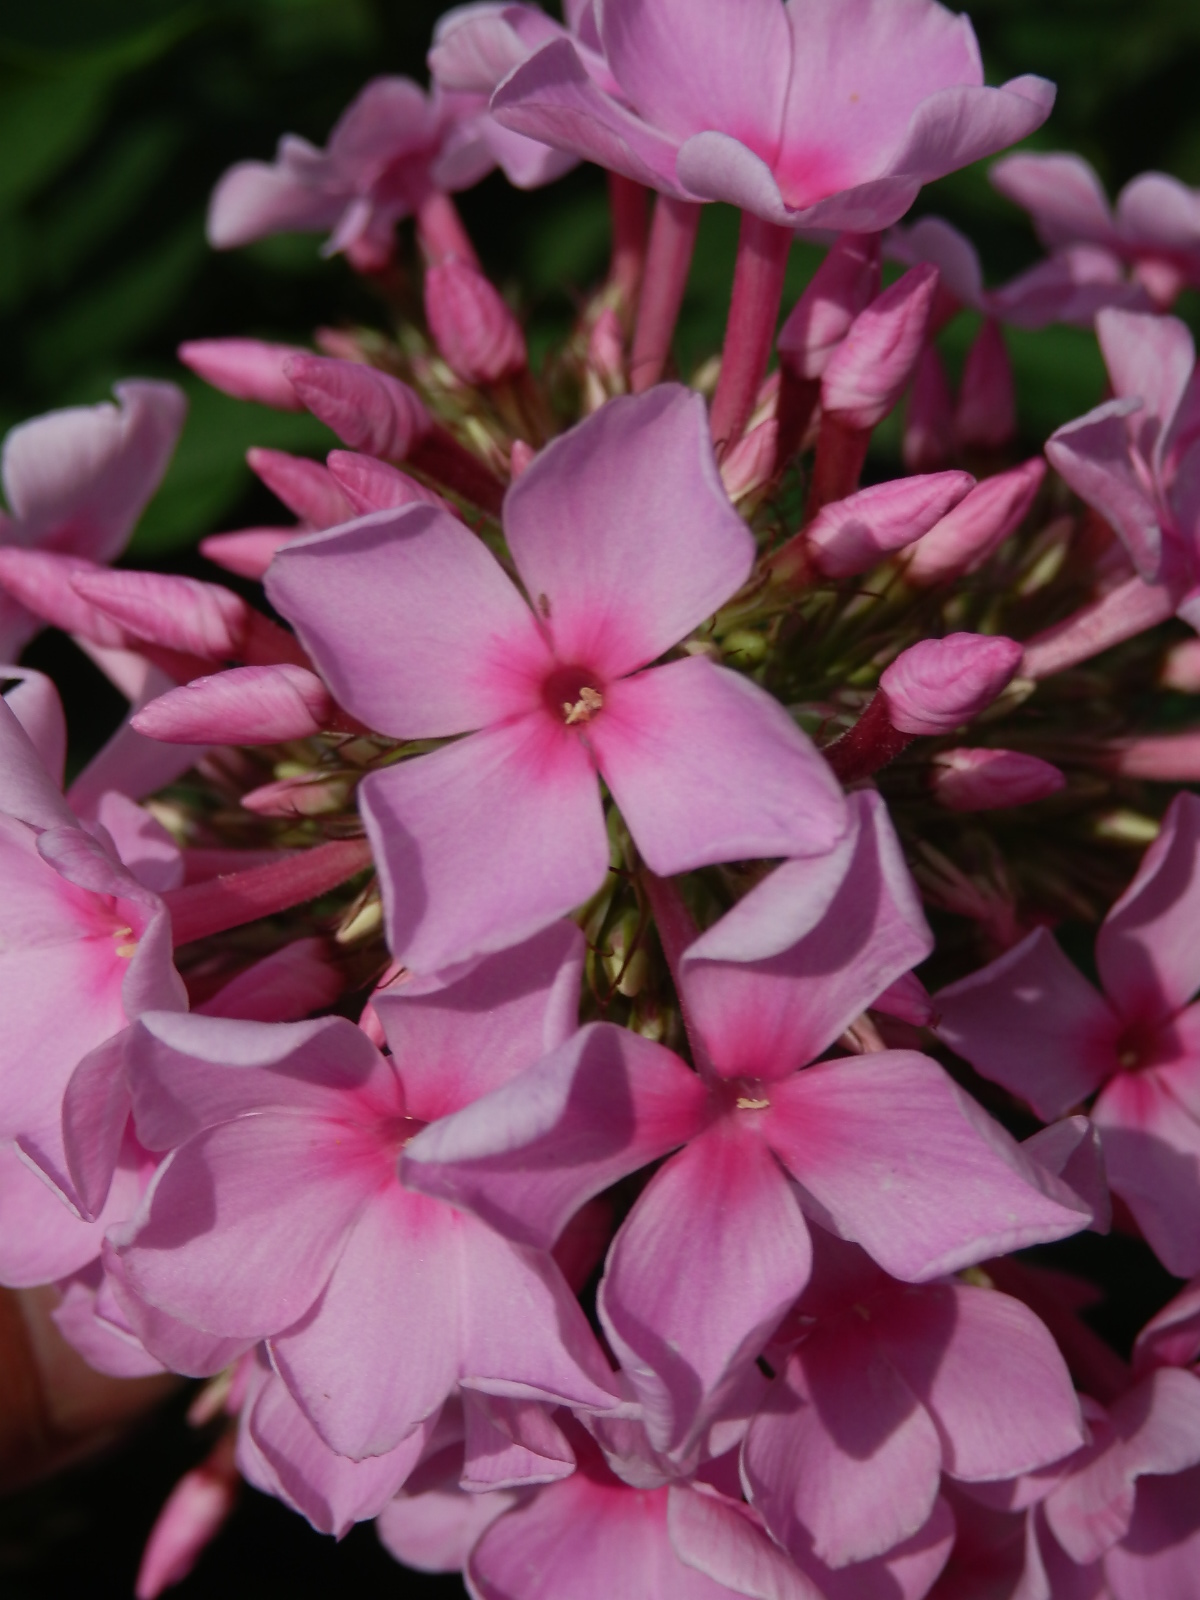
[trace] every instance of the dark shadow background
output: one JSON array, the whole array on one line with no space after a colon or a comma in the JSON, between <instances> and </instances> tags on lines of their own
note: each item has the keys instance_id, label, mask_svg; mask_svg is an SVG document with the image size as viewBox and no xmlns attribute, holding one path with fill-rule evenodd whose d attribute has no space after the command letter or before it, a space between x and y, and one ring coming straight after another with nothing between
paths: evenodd
<instances>
[{"instance_id":1,"label":"dark shadow background","mask_svg":"<svg viewBox=\"0 0 1200 1600\"><path fill-rule=\"evenodd\" d=\"M382 72L420 75L438 0L0 0L0 431L51 407L106 398L112 381L131 374L171 376L191 394L191 419L163 490L139 527L132 554L137 561L199 571L189 549L204 532L282 518L278 506L251 478L241 458L250 443L316 451L329 437L310 419L280 415L206 391L173 361L181 339L234 333L306 341L314 325L379 320L382 312L340 261L322 261L313 237L276 239L227 256L209 253L203 238L204 205L217 177L238 158L268 158L284 130L323 142L336 116L369 76ZM1031 71L1059 82L1059 105L1035 146L1078 150L1094 163L1112 192L1137 172L1156 167L1200 185L1200 5L1174 0L978 0L971 8L992 82ZM8 1600L126 1600L146 1533L169 1487L207 1448L174 1407L118 1454L0 1504L0 1593ZM547 191L519 195L494 176L460 202L487 267L523 309L536 353L568 325L580 292L602 272L608 243L603 176L583 169ZM457 1579L425 1579L398 1569L365 1526L337 1546L275 1503L248 1492L229 1528L178 1592L180 1600L462 1595ZM1063 328L1009 339L1022 391L1022 428L1033 451L1051 430L1100 399L1104 373L1090 333ZM944 213L977 241L989 282L1003 281L1040 254L1023 215L994 193L977 167L927 189L915 209ZM736 214L708 207L677 347L684 370L719 347L736 238ZM78 748L96 747L121 706L65 643L43 640L30 659L61 680ZM1126 1263L1132 1287L1160 1304L1169 1286L1140 1284L1141 1256ZM965 349L972 323L960 317L951 335L951 360ZM1196 325L1200 299L1188 294L1178 309Z\"/></svg>"}]
</instances>

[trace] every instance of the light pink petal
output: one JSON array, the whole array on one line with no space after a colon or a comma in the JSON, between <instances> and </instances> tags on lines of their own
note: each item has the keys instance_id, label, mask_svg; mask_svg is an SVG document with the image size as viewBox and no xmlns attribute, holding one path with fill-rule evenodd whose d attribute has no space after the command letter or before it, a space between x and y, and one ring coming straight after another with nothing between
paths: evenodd
<instances>
[{"instance_id":1,"label":"light pink petal","mask_svg":"<svg viewBox=\"0 0 1200 1600\"><path fill-rule=\"evenodd\" d=\"M1134 1349L1135 1370L1141 1372L1157 1365L1190 1366L1200 1357L1200 1276L1193 1280L1147 1323L1137 1338Z\"/></svg>"},{"instance_id":2,"label":"light pink petal","mask_svg":"<svg viewBox=\"0 0 1200 1600\"><path fill-rule=\"evenodd\" d=\"M937 1493L942 1450L934 1424L866 1328L841 1319L828 1333L815 1332L792 1357L751 1425L743 1450L743 1472L749 1495L776 1539L802 1553L810 1545L817 1559L836 1569L879 1556L914 1534L928 1521Z\"/></svg>"},{"instance_id":3,"label":"light pink petal","mask_svg":"<svg viewBox=\"0 0 1200 1600\"><path fill-rule=\"evenodd\" d=\"M1007 1134L930 1059L908 1051L891 1051L814 1066L772 1087L767 1136L779 1156L835 1232L858 1243L888 1272L904 1281L923 1281L1028 1244L1069 1236L1087 1225L1091 1213L1061 1182L1028 1160Z\"/></svg>"},{"instance_id":4,"label":"light pink petal","mask_svg":"<svg viewBox=\"0 0 1200 1600\"><path fill-rule=\"evenodd\" d=\"M1130 1535L1106 1554L1104 1566L1115 1600L1192 1600L1200 1554L1200 1522L1195 1511L1200 1490L1200 1468L1140 1482Z\"/></svg>"},{"instance_id":5,"label":"light pink petal","mask_svg":"<svg viewBox=\"0 0 1200 1600\"><path fill-rule=\"evenodd\" d=\"M6 436L0 468L9 505L23 527L23 541L105 563L117 557L164 475L183 425L187 406L183 393L172 383L134 379L115 385L119 406L108 403L53 412L20 425Z\"/></svg>"},{"instance_id":6,"label":"light pink petal","mask_svg":"<svg viewBox=\"0 0 1200 1600\"><path fill-rule=\"evenodd\" d=\"M141 1018L130 1037L128 1060L138 1132L143 1145L154 1151L174 1148L205 1128L259 1111L277 1110L333 1116L354 1100L383 1114L403 1115L403 1098L393 1070L358 1027L341 1018L324 1017L308 1022L289 1023L207 1015L154 1013Z\"/></svg>"},{"instance_id":7,"label":"light pink petal","mask_svg":"<svg viewBox=\"0 0 1200 1600\"><path fill-rule=\"evenodd\" d=\"M405 739L462 733L539 704L538 678L552 665L531 613L486 546L450 513L415 505L395 512L378 512L338 530L288 545L276 556L266 582L271 601L290 619L341 704L375 728ZM445 606L453 599L456 627L445 628Z\"/></svg>"},{"instance_id":8,"label":"light pink petal","mask_svg":"<svg viewBox=\"0 0 1200 1600\"><path fill-rule=\"evenodd\" d=\"M861 431L873 429L892 410L913 377L923 350L938 288L938 270L927 263L910 269L862 311L828 364L822 378L822 406L850 428Z\"/></svg>"},{"instance_id":9,"label":"light pink petal","mask_svg":"<svg viewBox=\"0 0 1200 1600\"><path fill-rule=\"evenodd\" d=\"M486 1529L499 1517L520 1502L520 1494L504 1491L467 1493L454 1487L434 1488L413 1496L402 1492L383 1509L376 1520L376 1530L383 1545L403 1566L423 1572L455 1573L465 1566L472 1550Z\"/></svg>"},{"instance_id":10,"label":"light pink petal","mask_svg":"<svg viewBox=\"0 0 1200 1600\"><path fill-rule=\"evenodd\" d=\"M1052 465L1081 498L1110 522L1122 538L1141 575L1148 580L1155 576L1161 559L1162 534L1156 509L1134 467L1126 420L1135 408L1134 401L1117 399L1103 403L1087 415L1057 430L1046 444L1046 454Z\"/></svg>"},{"instance_id":11,"label":"light pink petal","mask_svg":"<svg viewBox=\"0 0 1200 1600\"><path fill-rule=\"evenodd\" d=\"M427 1440L420 1430L391 1452L359 1463L335 1454L322 1442L279 1378L272 1375L260 1392L250 1413L249 1427L254 1443L268 1464L278 1492L319 1531L342 1537L354 1523L376 1517L389 1503L417 1463Z\"/></svg>"},{"instance_id":12,"label":"light pink petal","mask_svg":"<svg viewBox=\"0 0 1200 1600\"><path fill-rule=\"evenodd\" d=\"M72 1186L71 1197L83 1216L94 1217L111 1204L110 1186L129 1124L131 1097L125 1072L124 1055L129 1035L126 1029L96 1047L80 1061L65 1089L62 1106L62 1136L66 1167ZM122 1213L122 1219L136 1210L136 1202Z\"/></svg>"},{"instance_id":13,"label":"light pink petal","mask_svg":"<svg viewBox=\"0 0 1200 1600\"><path fill-rule=\"evenodd\" d=\"M1098 1097L1092 1115L1099 1128L1109 1181L1113 1191L1127 1203L1149 1244L1170 1272L1184 1278L1200 1270L1200 1123L1152 1070L1139 1073L1122 1073L1113 1078Z\"/></svg>"},{"instance_id":14,"label":"light pink petal","mask_svg":"<svg viewBox=\"0 0 1200 1600\"><path fill-rule=\"evenodd\" d=\"M175 1319L143 1300L128 1283L124 1263L118 1247L129 1235L134 1223L125 1223L111 1231L102 1248L103 1277L102 1292L110 1301L101 1331L106 1328L142 1349L172 1372L195 1377L213 1376L241 1358L255 1344L255 1339L217 1336Z\"/></svg>"},{"instance_id":15,"label":"light pink petal","mask_svg":"<svg viewBox=\"0 0 1200 1600\"><path fill-rule=\"evenodd\" d=\"M1110 309L1099 312L1095 327L1116 397L1142 400L1142 409L1129 420L1140 452L1146 461L1158 466L1165 442L1195 368L1195 344L1189 328L1177 319Z\"/></svg>"},{"instance_id":16,"label":"light pink petal","mask_svg":"<svg viewBox=\"0 0 1200 1600\"><path fill-rule=\"evenodd\" d=\"M1164 1020L1184 1007L1200 987L1200 949L1194 936L1200 899L1200 798L1186 792L1178 794L1168 809L1161 832L1146 853L1132 883L1110 911L1096 940L1096 960L1104 986L1123 1019L1148 1024Z\"/></svg>"},{"instance_id":17,"label":"light pink petal","mask_svg":"<svg viewBox=\"0 0 1200 1600\"><path fill-rule=\"evenodd\" d=\"M392 1185L382 1188L357 1218L322 1295L303 1318L271 1341L272 1359L288 1388L328 1447L355 1461L393 1451L441 1406L459 1377L462 1342L460 1238L462 1223L448 1208Z\"/></svg>"},{"instance_id":18,"label":"light pink petal","mask_svg":"<svg viewBox=\"0 0 1200 1600\"><path fill-rule=\"evenodd\" d=\"M535 189L555 181L577 165L579 159L571 150L553 148L535 139L526 137L499 122L491 115L482 115L477 125L482 151L491 163L496 164L515 188L527 190ZM440 161L434 172L435 179L455 188L471 186L467 180L452 182L449 176L443 177L444 167ZM444 147L443 162L450 144Z\"/></svg>"},{"instance_id":19,"label":"light pink petal","mask_svg":"<svg viewBox=\"0 0 1200 1600\"><path fill-rule=\"evenodd\" d=\"M6 665L4 674L11 684L4 690L3 699L26 733L52 784L61 790L65 763L67 734L65 716L57 689L50 678L32 669Z\"/></svg>"},{"instance_id":20,"label":"light pink petal","mask_svg":"<svg viewBox=\"0 0 1200 1600\"><path fill-rule=\"evenodd\" d=\"M1091 1230L1101 1233L1109 1231L1112 1219L1112 1202L1108 1186L1099 1131L1088 1117L1078 1113L1051 1124L1022 1142L1025 1155L1062 1180L1092 1212Z\"/></svg>"},{"instance_id":21,"label":"light pink petal","mask_svg":"<svg viewBox=\"0 0 1200 1600\"><path fill-rule=\"evenodd\" d=\"M1049 248L1082 240L1105 242L1112 240L1115 232L1108 199L1092 166L1074 154L1038 154L1025 152L1003 158L989 170L990 181L1002 194L1031 213L1040 237Z\"/></svg>"},{"instance_id":22,"label":"light pink petal","mask_svg":"<svg viewBox=\"0 0 1200 1600\"><path fill-rule=\"evenodd\" d=\"M15 711L4 697L0 697L0 812L38 830L74 825L74 815L63 799L59 786L44 765L36 747Z\"/></svg>"},{"instance_id":23,"label":"light pink petal","mask_svg":"<svg viewBox=\"0 0 1200 1600\"><path fill-rule=\"evenodd\" d=\"M648 866L662 877L716 862L766 857L819 855L831 848L845 829L845 809L841 788L810 742L775 699L748 680L697 655L607 686L604 709L588 727L601 771Z\"/></svg>"},{"instance_id":24,"label":"light pink petal","mask_svg":"<svg viewBox=\"0 0 1200 1600\"><path fill-rule=\"evenodd\" d=\"M994 1291L957 1284L931 1287L920 1295L897 1296L880 1319L880 1340L885 1351L932 1417L942 1440L944 1471L959 1479L997 1480L1028 1473L1071 1454L1086 1442L1079 1408L1067 1369L1050 1332L1021 1302Z\"/></svg>"},{"instance_id":25,"label":"light pink petal","mask_svg":"<svg viewBox=\"0 0 1200 1600\"><path fill-rule=\"evenodd\" d=\"M698 395L677 385L659 385L645 395L613 401L541 452L505 497L505 532L525 588L544 619L559 661L587 667L605 677L618 677L650 662L710 616L748 577L754 556L753 538L727 498L715 463L704 402Z\"/></svg>"},{"instance_id":26,"label":"light pink petal","mask_svg":"<svg viewBox=\"0 0 1200 1600\"><path fill-rule=\"evenodd\" d=\"M497 951L532 935L590 897L602 884L608 864L608 841L594 768L583 745L563 726L539 714L501 725L417 759L369 775L360 788L360 807L381 877L390 946L395 957L418 973L432 973L470 957ZM497 859L494 843L505 839L504 855Z\"/></svg>"},{"instance_id":27,"label":"light pink petal","mask_svg":"<svg viewBox=\"0 0 1200 1600\"><path fill-rule=\"evenodd\" d=\"M669 1161L644 1191L612 1245L598 1303L605 1328L641 1403L647 1432L656 1449L677 1449L714 1414L731 1385L754 1358L808 1279L811 1255L807 1229L791 1189L764 1143L728 1120L710 1130Z\"/></svg>"},{"instance_id":28,"label":"light pink petal","mask_svg":"<svg viewBox=\"0 0 1200 1600\"><path fill-rule=\"evenodd\" d=\"M104 1212L93 1221L82 1221L41 1173L25 1162L14 1145L0 1144L0 1284L19 1289L67 1277L98 1257L105 1229L128 1215L137 1206L137 1185L131 1173L127 1175L130 1180L116 1185Z\"/></svg>"},{"instance_id":29,"label":"light pink petal","mask_svg":"<svg viewBox=\"0 0 1200 1600\"><path fill-rule=\"evenodd\" d=\"M976 481L966 472L950 471L900 479L862 489L847 499L824 506L805 532L806 545L819 571L827 577L839 578L866 571L889 555L928 534L972 489Z\"/></svg>"},{"instance_id":30,"label":"light pink petal","mask_svg":"<svg viewBox=\"0 0 1200 1600\"><path fill-rule=\"evenodd\" d=\"M565 39L548 44L510 74L491 98L491 112L501 127L602 166L681 199L689 198L675 176L675 158L678 142L655 129L602 91L590 76L572 42Z\"/></svg>"},{"instance_id":31,"label":"light pink petal","mask_svg":"<svg viewBox=\"0 0 1200 1600\"><path fill-rule=\"evenodd\" d=\"M852 830L828 856L784 863L687 949L682 964L684 995L688 1010L718 1074L775 1080L817 1058L895 979L929 955L933 941L885 806L877 795L858 794L851 799ZM830 896L830 879L838 867L836 887Z\"/></svg>"},{"instance_id":32,"label":"light pink petal","mask_svg":"<svg viewBox=\"0 0 1200 1600\"><path fill-rule=\"evenodd\" d=\"M938 267L941 287L963 304L978 310L982 310L985 294L980 257L972 242L948 222L938 216L924 216L909 226L897 228L887 238L888 255L908 265L927 262Z\"/></svg>"},{"instance_id":33,"label":"light pink petal","mask_svg":"<svg viewBox=\"0 0 1200 1600\"><path fill-rule=\"evenodd\" d=\"M1149 301L1141 285L1126 281L1119 258L1100 245L1080 244L1065 248L998 288L989 297L991 311L1008 325L1036 331L1056 321L1091 328L1098 312L1110 306L1132 310L1146 309Z\"/></svg>"},{"instance_id":34,"label":"light pink petal","mask_svg":"<svg viewBox=\"0 0 1200 1600\"><path fill-rule=\"evenodd\" d=\"M97 1315L98 1291L104 1283L104 1275L98 1258L91 1265L60 1284L61 1300L51 1313L54 1324L68 1344L82 1356L92 1368L111 1377L130 1378L154 1375L164 1372L163 1364L147 1351L133 1335L118 1328L109 1319Z\"/></svg>"},{"instance_id":35,"label":"light pink petal","mask_svg":"<svg viewBox=\"0 0 1200 1600\"><path fill-rule=\"evenodd\" d=\"M1127 241L1133 244L1156 244L1194 253L1200 248L1200 203L1196 191L1166 173L1148 172L1135 177L1121 190L1116 206L1117 225Z\"/></svg>"},{"instance_id":36,"label":"light pink petal","mask_svg":"<svg viewBox=\"0 0 1200 1600\"><path fill-rule=\"evenodd\" d=\"M619 1178L654 1161L700 1132L708 1118L708 1095L701 1080L670 1051L630 1031L607 1024L591 1024L506 1086L422 1131L406 1148L401 1171L404 1183L474 1212L504 1235L529 1245L548 1249L579 1207Z\"/></svg>"},{"instance_id":37,"label":"light pink petal","mask_svg":"<svg viewBox=\"0 0 1200 1600\"><path fill-rule=\"evenodd\" d=\"M345 979L331 960L328 946L320 937L295 940L242 970L196 1010L207 1015L271 1023L292 1022L331 1007L343 992Z\"/></svg>"},{"instance_id":38,"label":"light pink petal","mask_svg":"<svg viewBox=\"0 0 1200 1600\"><path fill-rule=\"evenodd\" d=\"M1044 1121L1060 1116L1093 1092L1116 1067L1116 1047L1120 1024L1110 1007L1072 964L1047 929L1038 929L987 967L937 993L938 1035L978 1071L1028 1102Z\"/></svg>"},{"instance_id":39,"label":"light pink petal","mask_svg":"<svg viewBox=\"0 0 1200 1600\"><path fill-rule=\"evenodd\" d=\"M667 1520L671 1543L680 1560L735 1592L759 1600L824 1600L821 1591L767 1538L751 1511L738 1502L679 1483L668 1488Z\"/></svg>"},{"instance_id":40,"label":"light pink petal","mask_svg":"<svg viewBox=\"0 0 1200 1600\"><path fill-rule=\"evenodd\" d=\"M534 1401L509 1400L465 1389L462 1396L466 1427L462 1487L476 1494L557 1481L570 1475L575 1469L575 1453L544 1404Z\"/></svg>"},{"instance_id":41,"label":"light pink petal","mask_svg":"<svg viewBox=\"0 0 1200 1600\"><path fill-rule=\"evenodd\" d=\"M424 1124L449 1115L506 1083L565 1042L576 1029L584 958L584 938L575 924L561 920L528 941L478 963L465 978L430 995L406 997L403 987L377 995L373 1003L382 1024L405 1092L408 1114Z\"/></svg>"},{"instance_id":42,"label":"light pink petal","mask_svg":"<svg viewBox=\"0 0 1200 1600\"><path fill-rule=\"evenodd\" d=\"M427 58L431 74L441 89L489 95L509 72L527 58L536 45L562 35L560 26L531 6L509 6L502 3L459 5L439 18L434 28L433 43Z\"/></svg>"},{"instance_id":43,"label":"light pink petal","mask_svg":"<svg viewBox=\"0 0 1200 1600\"><path fill-rule=\"evenodd\" d=\"M306 182L296 167L245 160L225 171L211 198L206 227L209 244L215 249L233 249L279 232L324 231L333 226L345 205L345 195L325 191L317 181ZM310 147L315 178L319 171L320 153Z\"/></svg>"},{"instance_id":44,"label":"light pink petal","mask_svg":"<svg viewBox=\"0 0 1200 1600\"><path fill-rule=\"evenodd\" d=\"M132 1290L172 1317L228 1339L261 1337L292 1326L316 1299L338 1259L350 1229L371 1196L376 1160L374 1142L343 1123L323 1123L313 1116L263 1112L206 1131L172 1154L158 1171L129 1244L122 1251L125 1274Z\"/></svg>"}]
</instances>

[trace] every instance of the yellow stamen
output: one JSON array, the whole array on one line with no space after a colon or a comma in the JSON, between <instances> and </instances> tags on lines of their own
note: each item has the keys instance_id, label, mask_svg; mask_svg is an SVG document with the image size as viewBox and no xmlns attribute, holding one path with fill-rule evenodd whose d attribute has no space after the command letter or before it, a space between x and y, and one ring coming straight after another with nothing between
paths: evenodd
<instances>
[{"instance_id":1,"label":"yellow stamen","mask_svg":"<svg viewBox=\"0 0 1200 1600\"><path fill-rule=\"evenodd\" d=\"M595 714L604 707L603 696L595 689L586 685L580 688L578 698L574 703L562 702L562 709L565 723L569 726L590 721Z\"/></svg>"}]
</instances>

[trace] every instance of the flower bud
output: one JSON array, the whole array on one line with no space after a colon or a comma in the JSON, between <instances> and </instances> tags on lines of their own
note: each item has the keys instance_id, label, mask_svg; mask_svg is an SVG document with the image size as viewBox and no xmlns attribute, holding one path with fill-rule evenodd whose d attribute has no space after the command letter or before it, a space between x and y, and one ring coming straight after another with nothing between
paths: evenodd
<instances>
[{"instance_id":1,"label":"flower bud","mask_svg":"<svg viewBox=\"0 0 1200 1600\"><path fill-rule=\"evenodd\" d=\"M855 319L880 292L880 247L878 235L843 234L836 240L784 324L777 341L780 362L798 378L820 379L837 347L843 342Z\"/></svg>"},{"instance_id":2,"label":"flower bud","mask_svg":"<svg viewBox=\"0 0 1200 1600\"><path fill-rule=\"evenodd\" d=\"M232 1433L221 1439L207 1460L179 1480L161 1510L150 1533L139 1568L135 1588L136 1600L153 1600L166 1589L182 1581L190 1573L201 1553L216 1535L234 1507L240 1480L233 1458Z\"/></svg>"},{"instance_id":3,"label":"flower bud","mask_svg":"<svg viewBox=\"0 0 1200 1600\"><path fill-rule=\"evenodd\" d=\"M536 455L536 451L524 440L515 439L511 448L510 467L512 480L516 481L531 464Z\"/></svg>"},{"instance_id":4,"label":"flower bud","mask_svg":"<svg viewBox=\"0 0 1200 1600\"><path fill-rule=\"evenodd\" d=\"M826 577L839 578L866 571L892 552L914 542L938 522L973 488L975 481L967 472L949 472L900 479L866 488L842 500L826 505L805 531L804 542L811 564Z\"/></svg>"},{"instance_id":5,"label":"flower bud","mask_svg":"<svg viewBox=\"0 0 1200 1600\"><path fill-rule=\"evenodd\" d=\"M467 385L495 383L522 371L528 362L525 338L509 307L487 278L472 265L451 256L426 270L424 291L426 317L437 348L455 375Z\"/></svg>"},{"instance_id":6,"label":"flower bud","mask_svg":"<svg viewBox=\"0 0 1200 1600\"><path fill-rule=\"evenodd\" d=\"M1162 687L1189 693L1200 693L1200 639L1189 639L1180 642L1168 651L1164 661L1160 677Z\"/></svg>"},{"instance_id":7,"label":"flower bud","mask_svg":"<svg viewBox=\"0 0 1200 1600\"><path fill-rule=\"evenodd\" d=\"M1065 785L1064 775L1057 767L1034 756L1002 749L971 749L963 748L940 753L933 763L932 784L935 797L950 810L968 812L1008 808L1031 803L1060 792Z\"/></svg>"},{"instance_id":8,"label":"flower bud","mask_svg":"<svg viewBox=\"0 0 1200 1600\"><path fill-rule=\"evenodd\" d=\"M1015 437L1017 427L1015 381L1007 346L999 324L988 318L969 350L964 367L955 419L955 430L961 446L1000 449Z\"/></svg>"},{"instance_id":9,"label":"flower bud","mask_svg":"<svg viewBox=\"0 0 1200 1600\"><path fill-rule=\"evenodd\" d=\"M874 428L893 408L910 381L923 348L938 281L938 270L929 264L912 268L872 303L856 318L846 337L827 364L822 381L822 406L826 413L836 416L845 426L864 431Z\"/></svg>"},{"instance_id":10,"label":"flower bud","mask_svg":"<svg viewBox=\"0 0 1200 1600\"><path fill-rule=\"evenodd\" d=\"M299 412L305 407L286 375L285 366L294 356L307 357L308 353L299 347L269 343L251 339L229 338L185 342L178 349L179 359L205 381L220 391L236 398L253 401L281 410Z\"/></svg>"},{"instance_id":11,"label":"flower bud","mask_svg":"<svg viewBox=\"0 0 1200 1600\"><path fill-rule=\"evenodd\" d=\"M1046 462L1038 456L1008 471L983 480L916 544L904 573L910 583L926 586L956 577L980 566L1019 525L1028 513L1046 474Z\"/></svg>"},{"instance_id":12,"label":"flower bud","mask_svg":"<svg viewBox=\"0 0 1200 1600\"><path fill-rule=\"evenodd\" d=\"M352 508L352 515L363 515L378 510L399 508L406 505L423 503L441 507L446 503L435 493L404 472L370 456L348 451L334 450L327 457L328 470Z\"/></svg>"},{"instance_id":13,"label":"flower bud","mask_svg":"<svg viewBox=\"0 0 1200 1600\"><path fill-rule=\"evenodd\" d=\"M971 720L995 700L1016 673L1024 652L1020 643L1002 636L984 636L964 632L921 642L904 651L881 675L880 687L886 696L891 726L906 734L929 736L943 735Z\"/></svg>"},{"instance_id":14,"label":"flower bud","mask_svg":"<svg viewBox=\"0 0 1200 1600\"><path fill-rule=\"evenodd\" d=\"M266 1022L288 1022L302 1019L337 1001L344 989L343 974L330 958L325 940L317 938L296 939L236 974L211 998L193 1009L207 1015Z\"/></svg>"},{"instance_id":15,"label":"flower bud","mask_svg":"<svg viewBox=\"0 0 1200 1600\"><path fill-rule=\"evenodd\" d=\"M364 364L299 353L286 362L286 374L303 405L329 427L346 444L371 456L394 461L405 460L415 443L431 431L433 423L423 403L411 388L390 375Z\"/></svg>"},{"instance_id":16,"label":"flower bud","mask_svg":"<svg viewBox=\"0 0 1200 1600\"><path fill-rule=\"evenodd\" d=\"M354 509L331 476L328 468L319 462L271 449L252 447L245 457L250 468L276 497L303 522L313 529L330 528L353 518Z\"/></svg>"},{"instance_id":17,"label":"flower bud","mask_svg":"<svg viewBox=\"0 0 1200 1600\"><path fill-rule=\"evenodd\" d=\"M616 387L624 382L624 340L620 320L615 310L609 305L601 310L594 323L588 340L588 366L607 387Z\"/></svg>"},{"instance_id":18,"label":"flower bud","mask_svg":"<svg viewBox=\"0 0 1200 1600\"><path fill-rule=\"evenodd\" d=\"M904 464L912 472L935 470L953 456L955 449L954 412L953 399L942 361L935 346L930 343L923 351L917 367L907 409L902 450Z\"/></svg>"},{"instance_id":19,"label":"flower bud","mask_svg":"<svg viewBox=\"0 0 1200 1600\"><path fill-rule=\"evenodd\" d=\"M163 694L139 710L130 721L138 733L165 742L203 745L220 744L269 744L310 737L330 727L337 709L322 681L306 669L289 664L237 668L198 679Z\"/></svg>"},{"instance_id":20,"label":"flower bud","mask_svg":"<svg viewBox=\"0 0 1200 1600\"><path fill-rule=\"evenodd\" d=\"M79 635L95 646L110 649L130 648L129 633L101 609L87 601L75 588L73 579L81 574L91 574L102 570L87 559L47 551L10 546L0 549L0 589L41 620L68 633Z\"/></svg>"},{"instance_id":21,"label":"flower bud","mask_svg":"<svg viewBox=\"0 0 1200 1600\"><path fill-rule=\"evenodd\" d=\"M302 534L304 530L293 527L266 527L241 530L207 537L200 542L199 550L209 561L238 576L252 580L261 579L278 550Z\"/></svg>"},{"instance_id":22,"label":"flower bud","mask_svg":"<svg viewBox=\"0 0 1200 1600\"><path fill-rule=\"evenodd\" d=\"M241 801L243 808L258 815L292 818L321 816L342 811L346 805L350 789L345 778L327 776L317 770L300 775L286 776L243 794Z\"/></svg>"},{"instance_id":23,"label":"flower bud","mask_svg":"<svg viewBox=\"0 0 1200 1600\"><path fill-rule=\"evenodd\" d=\"M770 481L774 470L778 425L774 418L768 418L740 439L724 457L720 465L720 473L727 493L732 501L742 498Z\"/></svg>"}]
</instances>

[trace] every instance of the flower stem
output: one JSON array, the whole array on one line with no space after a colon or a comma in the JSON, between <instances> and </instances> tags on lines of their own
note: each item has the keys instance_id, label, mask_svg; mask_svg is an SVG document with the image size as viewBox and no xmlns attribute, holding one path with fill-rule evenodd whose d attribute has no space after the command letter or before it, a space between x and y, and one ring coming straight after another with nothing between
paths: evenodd
<instances>
[{"instance_id":1,"label":"flower stem","mask_svg":"<svg viewBox=\"0 0 1200 1600\"><path fill-rule=\"evenodd\" d=\"M743 212L735 274L723 349L720 375L712 407L711 430L720 455L739 441L754 407L759 387L766 372L782 296L787 260L793 238L792 231Z\"/></svg>"},{"instance_id":2,"label":"flower stem","mask_svg":"<svg viewBox=\"0 0 1200 1600\"><path fill-rule=\"evenodd\" d=\"M701 209L698 203L682 201L662 193L656 201L645 266L645 271L630 362L630 385L635 395L644 391L660 380L666 365L692 259Z\"/></svg>"},{"instance_id":3,"label":"flower stem","mask_svg":"<svg viewBox=\"0 0 1200 1600\"><path fill-rule=\"evenodd\" d=\"M643 185L618 173L608 173L608 188L612 226L612 253L608 280L616 294L618 314L626 328L632 319L645 269L649 231L648 192Z\"/></svg>"}]
</instances>

